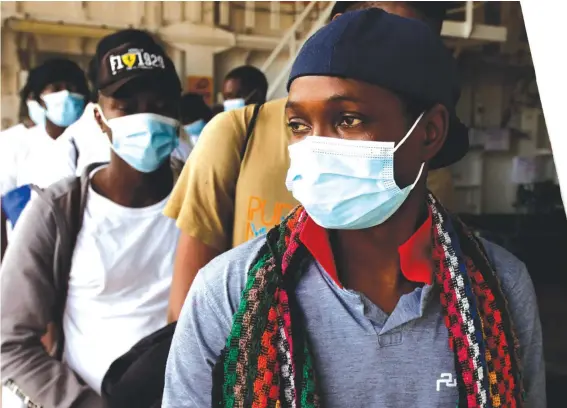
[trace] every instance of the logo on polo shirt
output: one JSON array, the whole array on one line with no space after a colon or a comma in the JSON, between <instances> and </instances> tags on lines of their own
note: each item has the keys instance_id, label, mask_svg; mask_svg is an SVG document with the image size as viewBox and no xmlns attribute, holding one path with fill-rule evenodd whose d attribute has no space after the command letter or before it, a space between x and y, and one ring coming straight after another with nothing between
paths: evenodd
<instances>
[{"instance_id":1,"label":"logo on polo shirt","mask_svg":"<svg viewBox=\"0 0 567 408\"><path fill-rule=\"evenodd\" d=\"M163 55L147 52L142 49L129 49L127 53L116 55L110 55L109 60L112 75L115 75L125 70L129 71L137 69L165 69L165 63Z\"/></svg>"},{"instance_id":2,"label":"logo on polo shirt","mask_svg":"<svg viewBox=\"0 0 567 408\"><path fill-rule=\"evenodd\" d=\"M436 390L439 392L441 388L441 385L445 384L446 387L456 387L457 383L456 379L453 379L453 377L451 373L442 373L436 383Z\"/></svg>"}]
</instances>

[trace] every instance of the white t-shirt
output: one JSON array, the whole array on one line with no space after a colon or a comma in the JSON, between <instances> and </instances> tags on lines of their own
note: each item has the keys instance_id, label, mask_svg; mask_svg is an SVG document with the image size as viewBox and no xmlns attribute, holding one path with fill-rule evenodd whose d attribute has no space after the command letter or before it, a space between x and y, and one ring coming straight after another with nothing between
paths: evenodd
<instances>
[{"instance_id":1,"label":"white t-shirt","mask_svg":"<svg viewBox=\"0 0 567 408\"><path fill-rule=\"evenodd\" d=\"M23 124L20 124L0 132L0 196L1 196L18 187L18 170L21 166L21 162L27 153L27 135L29 131Z\"/></svg>"},{"instance_id":2,"label":"white t-shirt","mask_svg":"<svg viewBox=\"0 0 567 408\"><path fill-rule=\"evenodd\" d=\"M59 164L59 158L56 154L56 141L48 135L44 127L36 126L28 130L25 136L25 146L22 150L17 164L16 175L17 183L16 187L29 184L34 184L41 188L46 188L60 179L53 176L53 168Z\"/></svg>"},{"instance_id":3,"label":"white t-shirt","mask_svg":"<svg viewBox=\"0 0 567 408\"><path fill-rule=\"evenodd\" d=\"M122 355L141 339L165 326L167 322L167 311L175 251L179 233L174 221L161 213L169 197L152 206L138 209L123 207L98 194L90 188L82 228L78 236L72 262L67 303L63 323L65 338L64 360L91 388L100 393L102 380L112 362Z\"/></svg>"},{"instance_id":4,"label":"white t-shirt","mask_svg":"<svg viewBox=\"0 0 567 408\"><path fill-rule=\"evenodd\" d=\"M28 130L23 124L19 124L0 132L0 203L1 205L2 196L18 187L17 182L17 174L18 164L25 152L25 141ZM6 221L7 239L11 236L12 228L11 223Z\"/></svg>"},{"instance_id":5,"label":"white t-shirt","mask_svg":"<svg viewBox=\"0 0 567 408\"><path fill-rule=\"evenodd\" d=\"M6 150L4 150L4 145L0 146L2 150L0 164L0 194L4 195L8 192L18 187L29 184L34 184L41 188L46 188L55 181L52 176L52 169L58 163L59 157L55 155L56 140L52 139L47 133L44 127L37 126L18 133L18 137L10 137L11 142Z\"/></svg>"},{"instance_id":6,"label":"white t-shirt","mask_svg":"<svg viewBox=\"0 0 567 408\"><path fill-rule=\"evenodd\" d=\"M9 143L0 142L0 191L0 195L4 195L13 190L24 185L33 184L41 188L46 188L59 179L54 177L53 170L58 162L55 146L56 141L49 136L43 127L36 126L32 128L20 131L2 139L6 141L9 139ZM8 241L11 235L13 226L8 221L7 228ZM30 196L35 197L36 193L32 191Z\"/></svg>"}]
</instances>

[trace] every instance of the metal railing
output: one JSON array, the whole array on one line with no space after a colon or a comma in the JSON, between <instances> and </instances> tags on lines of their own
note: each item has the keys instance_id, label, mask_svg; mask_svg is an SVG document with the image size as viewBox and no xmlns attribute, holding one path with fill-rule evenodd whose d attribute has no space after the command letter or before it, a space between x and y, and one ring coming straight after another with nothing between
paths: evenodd
<instances>
[{"instance_id":1,"label":"metal railing","mask_svg":"<svg viewBox=\"0 0 567 408\"><path fill-rule=\"evenodd\" d=\"M272 52L263 65L261 69L265 72L271 66L283 49L287 46L289 49L289 57L285 66L271 84L268 90L267 97L270 100L282 83L287 77L297 53L305 41L309 38L328 21L336 1L329 2L328 6L321 12L308 33L297 45L296 41L298 28L302 25L310 13L316 5L317 1L311 1L299 16L295 22L286 33L278 45Z\"/></svg>"}]
</instances>

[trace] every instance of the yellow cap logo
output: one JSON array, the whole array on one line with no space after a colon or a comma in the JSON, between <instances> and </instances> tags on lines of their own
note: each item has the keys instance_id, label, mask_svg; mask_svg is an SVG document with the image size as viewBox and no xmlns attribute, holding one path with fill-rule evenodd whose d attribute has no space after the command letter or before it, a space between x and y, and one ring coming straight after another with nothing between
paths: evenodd
<instances>
[{"instance_id":1,"label":"yellow cap logo","mask_svg":"<svg viewBox=\"0 0 567 408\"><path fill-rule=\"evenodd\" d=\"M133 53L129 53L127 54L123 54L121 58L123 62L128 68L132 68L134 65L136 61L137 56Z\"/></svg>"}]
</instances>

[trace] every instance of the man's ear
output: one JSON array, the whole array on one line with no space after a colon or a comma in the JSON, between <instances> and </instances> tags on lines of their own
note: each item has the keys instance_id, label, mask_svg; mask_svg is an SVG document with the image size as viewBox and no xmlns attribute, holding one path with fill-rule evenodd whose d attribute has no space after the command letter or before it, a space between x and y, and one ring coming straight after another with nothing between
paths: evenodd
<instances>
[{"instance_id":1,"label":"man's ear","mask_svg":"<svg viewBox=\"0 0 567 408\"><path fill-rule=\"evenodd\" d=\"M440 151L446 140L449 126L449 114L444 105L437 104L426 113L423 119L425 132L426 136L424 141L423 158L424 161L429 161Z\"/></svg>"},{"instance_id":2,"label":"man's ear","mask_svg":"<svg viewBox=\"0 0 567 408\"><path fill-rule=\"evenodd\" d=\"M96 104L93 110L94 118L103 133L105 133L110 139L111 137L111 131L102 118L102 115L100 105Z\"/></svg>"}]
</instances>

